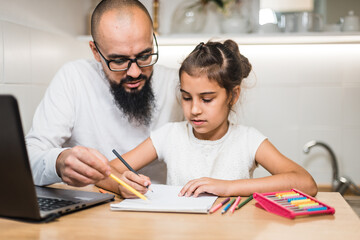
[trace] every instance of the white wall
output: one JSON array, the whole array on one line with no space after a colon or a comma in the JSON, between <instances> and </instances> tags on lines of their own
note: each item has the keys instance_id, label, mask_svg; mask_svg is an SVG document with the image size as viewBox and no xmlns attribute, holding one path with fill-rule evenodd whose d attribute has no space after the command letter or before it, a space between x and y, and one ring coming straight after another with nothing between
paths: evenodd
<instances>
[{"instance_id":1,"label":"white wall","mask_svg":"<svg viewBox=\"0 0 360 240\"><path fill-rule=\"evenodd\" d=\"M33 28L41 29L49 32L66 33L74 36L87 33L88 15L92 10L94 4L97 0L29 0L0 0L0 19L6 21L15 23Z\"/></svg>"},{"instance_id":2,"label":"white wall","mask_svg":"<svg viewBox=\"0 0 360 240\"><path fill-rule=\"evenodd\" d=\"M326 142L334 149L339 161L341 175L350 176L358 185L360 182L360 44L300 44L288 45L248 45L240 46L241 52L249 58L255 68L251 79L256 81L256 85L246 90L243 96L242 103L241 121L262 131L283 153L309 170L319 184L330 184L331 172L329 157L323 149L312 149L310 155L302 154L302 147L308 141L314 139ZM68 60L92 57L86 41L77 41L73 33L83 34L82 28L86 28L86 21L63 17L63 22L59 16L66 10L71 16L76 14L86 16L90 0L50 0L12 1L0 0L0 93L12 93L18 98L25 131L29 130L35 109L41 99L48 84L59 67ZM195 46L168 46L163 44L160 37L160 58L159 63L177 68L182 60ZM260 169L255 172L256 177L266 175L265 171ZM83 8L83 14L78 13ZM12 5L16 3L26 5Z\"/></svg>"},{"instance_id":3,"label":"white wall","mask_svg":"<svg viewBox=\"0 0 360 240\"><path fill-rule=\"evenodd\" d=\"M14 0L10 1L4 0L0 0L0 93L7 93L15 95L19 102L21 114L23 118L23 125L25 133L29 130L31 125L33 114L45 91L49 83L60 66L70 60L86 55L89 51L87 45L76 40L77 34L86 32L86 15L90 6L91 1L87 0L79 0L75 1L69 0Z\"/></svg>"}]
</instances>

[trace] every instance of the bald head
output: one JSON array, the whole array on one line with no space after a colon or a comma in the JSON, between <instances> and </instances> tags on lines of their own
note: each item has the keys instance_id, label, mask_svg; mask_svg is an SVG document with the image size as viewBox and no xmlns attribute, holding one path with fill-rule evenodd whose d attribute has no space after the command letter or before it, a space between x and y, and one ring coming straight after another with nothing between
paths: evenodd
<instances>
[{"instance_id":1,"label":"bald head","mask_svg":"<svg viewBox=\"0 0 360 240\"><path fill-rule=\"evenodd\" d=\"M106 13L111 12L116 14L117 20L122 21L125 23L131 23L134 17L134 13L139 11L143 13L148 21L151 28L152 28L152 21L150 16L147 10L142 3L137 0L102 0L97 6L94 11L92 15L91 22L91 34L94 40L98 39L100 22L101 22L102 18Z\"/></svg>"}]
</instances>

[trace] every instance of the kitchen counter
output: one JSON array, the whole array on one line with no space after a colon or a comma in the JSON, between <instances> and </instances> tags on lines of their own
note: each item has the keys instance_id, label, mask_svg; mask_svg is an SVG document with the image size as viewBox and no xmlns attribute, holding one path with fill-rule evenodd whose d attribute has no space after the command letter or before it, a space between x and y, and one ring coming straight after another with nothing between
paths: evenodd
<instances>
[{"instance_id":1,"label":"kitchen counter","mask_svg":"<svg viewBox=\"0 0 360 240\"><path fill-rule=\"evenodd\" d=\"M207 34L192 34L182 35L178 34L170 35L162 35L158 36L158 42L160 46L195 45L202 41L207 41L210 39L232 39L241 45L255 45L259 44L263 45L280 44L347 44L360 43L360 32L346 33L338 32L340 33L335 32L335 33L288 33L266 34L244 34L240 35L238 34L213 34L215 35ZM77 40L84 41L88 41L92 40L91 36L86 35L84 36L79 36Z\"/></svg>"}]
</instances>

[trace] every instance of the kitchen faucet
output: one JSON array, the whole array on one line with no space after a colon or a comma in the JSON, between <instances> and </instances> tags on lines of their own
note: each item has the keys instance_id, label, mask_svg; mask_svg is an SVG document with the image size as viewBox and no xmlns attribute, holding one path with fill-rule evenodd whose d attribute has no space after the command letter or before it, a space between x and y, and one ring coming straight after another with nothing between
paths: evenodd
<instances>
[{"instance_id":1,"label":"kitchen faucet","mask_svg":"<svg viewBox=\"0 0 360 240\"><path fill-rule=\"evenodd\" d=\"M330 146L323 142L312 140L305 144L303 149L304 153L308 154L309 153L311 148L315 146L320 146L326 149L328 152L331 158L332 172L332 191L334 191L338 192L343 195L346 191L347 189L351 188L353 192L357 195L360 195L360 189L350 178L346 177L339 177L339 173L338 164L336 157L333 151L330 147Z\"/></svg>"}]
</instances>

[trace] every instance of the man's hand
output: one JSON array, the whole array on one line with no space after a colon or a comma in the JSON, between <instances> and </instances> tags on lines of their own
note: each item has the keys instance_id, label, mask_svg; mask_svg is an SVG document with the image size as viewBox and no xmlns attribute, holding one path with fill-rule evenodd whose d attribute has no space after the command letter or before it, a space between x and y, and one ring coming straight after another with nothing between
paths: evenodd
<instances>
[{"instance_id":1,"label":"man's hand","mask_svg":"<svg viewBox=\"0 0 360 240\"><path fill-rule=\"evenodd\" d=\"M62 179L66 183L70 185L79 187L84 186L95 183L108 177L111 169L109 165L108 161L105 156L98 152L97 150L80 146L77 146L70 149L64 150L58 157L56 161L56 170L58 174Z\"/></svg>"}]
</instances>

